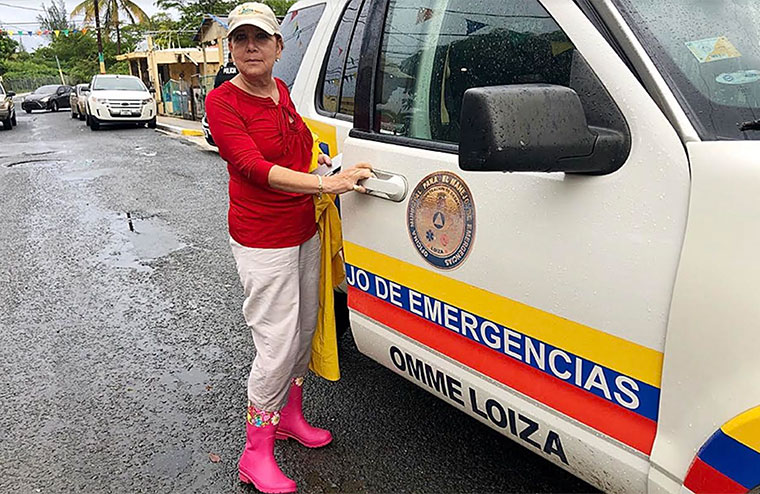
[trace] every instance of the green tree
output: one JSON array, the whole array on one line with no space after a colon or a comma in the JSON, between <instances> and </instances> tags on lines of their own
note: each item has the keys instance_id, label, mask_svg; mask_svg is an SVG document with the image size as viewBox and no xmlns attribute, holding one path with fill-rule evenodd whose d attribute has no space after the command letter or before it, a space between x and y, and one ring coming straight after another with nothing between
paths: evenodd
<instances>
[{"instance_id":1,"label":"green tree","mask_svg":"<svg viewBox=\"0 0 760 494\"><path fill-rule=\"evenodd\" d=\"M166 9L173 8L181 12L183 18L192 18L197 19L200 24L203 14L226 15L236 6L243 2L234 0L156 0L156 5L161 8ZM263 0L264 3L270 6L277 16L283 16L287 11L295 2L295 0Z\"/></svg>"},{"instance_id":2,"label":"green tree","mask_svg":"<svg viewBox=\"0 0 760 494\"><path fill-rule=\"evenodd\" d=\"M285 15L290 7L295 3L295 0L266 0L263 2L270 6L278 17L281 17Z\"/></svg>"},{"instance_id":3,"label":"green tree","mask_svg":"<svg viewBox=\"0 0 760 494\"><path fill-rule=\"evenodd\" d=\"M205 14L212 14L220 16L225 16L234 8L242 2L242 0L156 0L156 5L163 10L174 9L180 12L180 18L176 25L175 37L179 38L184 46L192 45L192 39L203 20ZM283 17L290 7L296 0L262 0L272 8L276 15Z\"/></svg>"},{"instance_id":4,"label":"green tree","mask_svg":"<svg viewBox=\"0 0 760 494\"><path fill-rule=\"evenodd\" d=\"M4 32L0 36L0 62L7 60L18 50L19 44Z\"/></svg>"},{"instance_id":5,"label":"green tree","mask_svg":"<svg viewBox=\"0 0 760 494\"><path fill-rule=\"evenodd\" d=\"M37 18L40 24L40 29L52 31L59 30L74 29L74 24L70 22L64 0L59 0L57 4L55 0L51 0L51 4L48 8L43 2L42 6L43 14L38 15ZM51 33L51 39L54 39L55 35Z\"/></svg>"},{"instance_id":6,"label":"green tree","mask_svg":"<svg viewBox=\"0 0 760 494\"><path fill-rule=\"evenodd\" d=\"M103 52L103 48L100 18L100 4L101 0L85 0L76 6L72 12L72 16L84 14L85 16L85 22L95 21L97 41L98 51L99 57Z\"/></svg>"},{"instance_id":7,"label":"green tree","mask_svg":"<svg viewBox=\"0 0 760 494\"><path fill-rule=\"evenodd\" d=\"M105 26L108 30L115 29L117 42L116 49L117 54L121 54L121 19L120 14L124 13L131 23L135 24L136 22L149 23L150 19L148 15L134 2L130 0L85 0L74 8L72 15L85 15L85 22L91 22L95 20L97 26L99 26L99 20L96 16L96 11L103 12L103 21Z\"/></svg>"},{"instance_id":8,"label":"green tree","mask_svg":"<svg viewBox=\"0 0 760 494\"><path fill-rule=\"evenodd\" d=\"M117 54L121 54L121 45L120 12L125 13L131 24L142 23L150 23L150 18L135 2L128 0L100 0L103 7L105 7L104 16L105 25L111 28L115 28L117 39Z\"/></svg>"},{"instance_id":9,"label":"green tree","mask_svg":"<svg viewBox=\"0 0 760 494\"><path fill-rule=\"evenodd\" d=\"M154 32L153 37L153 41L156 46L163 47L169 46L174 37L176 40L176 35L180 27L179 21L175 21L167 14L163 12L159 12L151 18L151 30Z\"/></svg>"}]
</instances>

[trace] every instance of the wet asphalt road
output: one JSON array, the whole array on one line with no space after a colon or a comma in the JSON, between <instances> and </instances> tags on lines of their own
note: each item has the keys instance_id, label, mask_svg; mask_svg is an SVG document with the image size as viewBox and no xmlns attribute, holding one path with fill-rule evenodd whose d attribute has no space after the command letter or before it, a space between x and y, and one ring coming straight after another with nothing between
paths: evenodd
<instances>
[{"instance_id":1,"label":"wet asphalt road","mask_svg":"<svg viewBox=\"0 0 760 494\"><path fill-rule=\"evenodd\" d=\"M0 371L0 493L257 493L237 480L236 462L244 443L245 383L253 354L252 341L241 314L242 293L226 239L226 170L219 157L184 140L143 128L122 128L93 132L63 111L17 115L19 125L10 132L0 131ZM359 354L348 334L341 342L343 379L336 384L310 378L306 385L307 416L318 425L329 426L337 440L323 450L307 450L291 441L277 445L279 462L304 493L429 493L590 492L591 487ZM208 455L218 455L222 460L213 463Z\"/></svg>"}]
</instances>

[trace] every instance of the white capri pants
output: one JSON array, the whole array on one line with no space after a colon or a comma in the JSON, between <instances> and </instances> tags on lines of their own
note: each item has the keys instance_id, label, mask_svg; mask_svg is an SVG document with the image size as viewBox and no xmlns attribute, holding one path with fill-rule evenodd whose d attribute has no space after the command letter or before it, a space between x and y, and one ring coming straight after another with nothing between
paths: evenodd
<instances>
[{"instance_id":1,"label":"white capri pants","mask_svg":"<svg viewBox=\"0 0 760 494\"><path fill-rule=\"evenodd\" d=\"M251 404L259 410L277 411L283 408L287 400L291 379L307 374L310 359L312 338L316 328L319 300L320 251L319 233L299 246L273 249L244 247L230 237L230 244L244 291L243 313L247 324L251 329L256 352L248 381L248 398Z\"/></svg>"}]
</instances>

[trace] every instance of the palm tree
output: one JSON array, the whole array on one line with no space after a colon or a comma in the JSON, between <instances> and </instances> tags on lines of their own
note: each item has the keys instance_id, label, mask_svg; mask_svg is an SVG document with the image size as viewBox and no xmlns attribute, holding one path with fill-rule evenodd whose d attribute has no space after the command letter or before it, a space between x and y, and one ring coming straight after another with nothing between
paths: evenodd
<instances>
[{"instance_id":1,"label":"palm tree","mask_svg":"<svg viewBox=\"0 0 760 494\"><path fill-rule=\"evenodd\" d=\"M106 2L105 19L106 24L110 26L115 26L117 35L117 54L120 54L121 50L120 25L119 12L125 12L131 23L134 24L137 22L150 22L148 15L134 2L129 0L101 0Z\"/></svg>"},{"instance_id":2,"label":"palm tree","mask_svg":"<svg viewBox=\"0 0 760 494\"><path fill-rule=\"evenodd\" d=\"M76 6L72 12L72 16L85 14L85 22L95 19L96 27L99 36L99 30L100 22L98 11L104 11L104 21L106 26L115 27L117 35L117 55L121 52L120 22L119 15L122 11L126 13L131 23L142 22L149 22L149 16L134 2L130 0L85 0Z\"/></svg>"},{"instance_id":3,"label":"palm tree","mask_svg":"<svg viewBox=\"0 0 760 494\"><path fill-rule=\"evenodd\" d=\"M99 6L100 0L85 0L75 7L71 14L72 17L76 15L85 14L85 22L91 21L94 16L96 28L96 33L98 48L98 55L101 73L105 73L103 58L103 49L100 24Z\"/></svg>"}]
</instances>

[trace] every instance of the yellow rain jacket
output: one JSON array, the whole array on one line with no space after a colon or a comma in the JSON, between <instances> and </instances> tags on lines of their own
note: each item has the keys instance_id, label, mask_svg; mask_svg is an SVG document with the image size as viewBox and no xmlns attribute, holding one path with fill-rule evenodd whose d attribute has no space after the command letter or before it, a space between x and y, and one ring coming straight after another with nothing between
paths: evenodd
<instances>
[{"instance_id":1,"label":"yellow rain jacket","mask_svg":"<svg viewBox=\"0 0 760 494\"><path fill-rule=\"evenodd\" d=\"M311 370L318 375L334 382L340 378L333 289L345 279L345 268L341 252L342 248L342 234L341 223L337 208L334 202L334 195L323 194L321 198L314 196L316 219L321 242L319 309L316 330L313 338L310 365ZM320 153L318 136L313 135L314 141L313 156L310 171L316 169L318 165L317 160Z\"/></svg>"}]
</instances>

